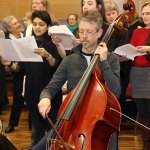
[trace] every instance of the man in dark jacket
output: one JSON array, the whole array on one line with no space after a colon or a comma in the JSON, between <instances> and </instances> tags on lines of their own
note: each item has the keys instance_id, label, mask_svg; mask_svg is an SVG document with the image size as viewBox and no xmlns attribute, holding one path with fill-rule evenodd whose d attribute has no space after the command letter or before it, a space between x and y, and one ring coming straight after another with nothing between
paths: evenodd
<instances>
[{"instance_id":1,"label":"man in dark jacket","mask_svg":"<svg viewBox=\"0 0 150 150\"><path fill-rule=\"evenodd\" d=\"M52 79L42 92L40 96L40 101L38 105L39 109L39 111L44 118L46 117L46 114L48 114L51 108L51 102L52 98L56 95L66 81L67 81L67 86L68 92L72 90L78 83L89 64L92 58L95 54L99 55L99 59L98 66L101 71L102 74L104 79L107 86L114 95L118 98L120 94L120 72L119 61L117 57L113 54L108 52L108 50L105 43L100 43L98 46L98 38L101 36L102 32L102 20L100 14L96 12L89 12L91 13L86 13L81 16L79 23L79 34L81 42L82 43L73 49L74 53L70 55L65 57L55 73ZM36 145L32 150L42 150L46 149L46 147L47 137L46 137Z\"/></svg>"}]
</instances>

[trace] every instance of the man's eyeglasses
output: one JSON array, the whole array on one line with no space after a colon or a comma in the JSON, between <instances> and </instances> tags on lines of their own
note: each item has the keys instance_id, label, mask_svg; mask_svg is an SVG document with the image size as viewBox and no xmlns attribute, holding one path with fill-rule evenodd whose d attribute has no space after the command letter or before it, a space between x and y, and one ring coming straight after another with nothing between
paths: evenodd
<instances>
[{"instance_id":1,"label":"man's eyeglasses","mask_svg":"<svg viewBox=\"0 0 150 150\"><path fill-rule=\"evenodd\" d=\"M79 30L79 34L82 35L86 34L88 36L93 36L96 32L97 34L97 31L93 32L93 31L86 30L88 31L84 30L86 31L82 30Z\"/></svg>"}]
</instances>

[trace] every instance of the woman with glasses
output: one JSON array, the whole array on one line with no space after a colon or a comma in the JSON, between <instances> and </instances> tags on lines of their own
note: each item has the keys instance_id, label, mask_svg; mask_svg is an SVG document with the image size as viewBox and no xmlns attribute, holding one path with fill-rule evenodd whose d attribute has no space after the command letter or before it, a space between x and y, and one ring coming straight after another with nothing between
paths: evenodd
<instances>
[{"instance_id":1,"label":"woman with glasses","mask_svg":"<svg viewBox=\"0 0 150 150\"><path fill-rule=\"evenodd\" d=\"M78 38L79 37L78 32L78 15L73 13L72 13L68 15L67 20L68 25L67 26L72 33L73 33L76 38Z\"/></svg>"}]
</instances>

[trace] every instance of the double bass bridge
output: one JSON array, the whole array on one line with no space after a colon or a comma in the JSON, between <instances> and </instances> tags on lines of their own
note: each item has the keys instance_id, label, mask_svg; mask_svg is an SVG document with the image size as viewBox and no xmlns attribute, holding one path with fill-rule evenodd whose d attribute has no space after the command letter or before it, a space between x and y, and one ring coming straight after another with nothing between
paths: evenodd
<instances>
[{"instance_id":1,"label":"double bass bridge","mask_svg":"<svg viewBox=\"0 0 150 150\"><path fill-rule=\"evenodd\" d=\"M63 142L62 141L57 139L49 138L49 143L50 141L51 145L49 150L58 150L63 149L70 150L74 150L75 149L75 145L70 144L66 142L61 143ZM65 143L65 147L64 145Z\"/></svg>"}]
</instances>

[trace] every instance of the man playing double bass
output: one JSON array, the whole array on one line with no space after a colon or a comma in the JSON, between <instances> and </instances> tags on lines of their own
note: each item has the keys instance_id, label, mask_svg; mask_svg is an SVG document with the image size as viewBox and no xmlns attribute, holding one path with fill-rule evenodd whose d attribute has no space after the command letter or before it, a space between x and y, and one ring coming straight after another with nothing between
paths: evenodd
<instances>
[{"instance_id":1,"label":"man playing double bass","mask_svg":"<svg viewBox=\"0 0 150 150\"><path fill-rule=\"evenodd\" d=\"M48 113L50 112L51 108L51 100L60 90L65 82L68 81L67 86L68 92L72 90L78 83L86 69L90 63L91 58L92 59L93 55L97 54L99 55L99 59L98 66L101 72L107 86L112 93L118 98L120 94L120 70L119 61L117 56L111 53L109 53L107 47L105 43L100 43L98 46L98 38L101 36L102 32L102 19L99 13L97 12L87 12L89 13L85 13L80 17L79 22L79 33L81 44L80 44L76 47L72 48L74 53L70 55L65 57L57 70L54 75L52 79L42 92L40 96L40 101L38 105L39 111L41 115L45 118ZM46 148L47 136L42 139L32 150L45 150Z\"/></svg>"}]
</instances>

